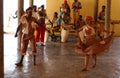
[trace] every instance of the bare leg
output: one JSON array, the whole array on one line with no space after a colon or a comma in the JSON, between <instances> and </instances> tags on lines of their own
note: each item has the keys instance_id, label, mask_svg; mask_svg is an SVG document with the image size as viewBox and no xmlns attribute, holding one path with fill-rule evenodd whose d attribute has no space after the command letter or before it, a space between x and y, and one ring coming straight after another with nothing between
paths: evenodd
<instances>
[{"instance_id":1,"label":"bare leg","mask_svg":"<svg viewBox=\"0 0 120 78\"><path fill-rule=\"evenodd\" d=\"M93 54L92 57L94 61L93 66L91 67L95 68L96 66L97 57L96 54Z\"/></svg>"},{"instance_id":2,"label":"bare leg","mask_svg":"<svg viewBox=\"0 0 120 78\"><path fill-rule=\"evenodd\" d=\"M89 61L90 55L85 55L85 60L84 69L83 67L82 71L87 71L87 69Z\"/></svg>"}]
</instances>

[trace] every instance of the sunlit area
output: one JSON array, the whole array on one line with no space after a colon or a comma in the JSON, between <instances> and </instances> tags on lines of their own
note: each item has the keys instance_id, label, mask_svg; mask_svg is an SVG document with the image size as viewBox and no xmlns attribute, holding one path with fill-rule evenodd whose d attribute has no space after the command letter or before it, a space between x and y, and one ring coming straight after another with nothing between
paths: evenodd
<instances>
[{"instance_id":1,"label":"sunlit area","mask_svg":"<svg viewBox=\"0 0 120 78\"><path fill-rule=\"evenodd\" d=\"M16 16L17 11L18 7L18 0L14 0L14 4L13 2L10 1L12 0L4 0L4 32L10 32L14 33L15 32L18 25L18 18ZM44 4L45 6L46 4L46 0L35 0L34 3L35 6L36 4L38 8L39 7ZM27 8L29 7L29 0L24 0L24 12L26 9Z\"/></svg>"},{"instance_id":2,"label":"sunlit area","mask_svg":"<svg viewBox=\"0 0 120 78\"><path fill-rule=\"evenodd\" d=\"M10 1L12 0L4 0L4 32L14 32L17 26L17 17L16 19L12 18L15 16L15 12L16 12L18 7L17 4L18 3L17 0L14 0L14 4L13 2Z\"/></svg>"},{"instance_id":3,"label":"sunlit area","mask_svg":"<svg viewBox=\"0 0 120 78\"><path fill-rule=\"evenodd\" d=\"M0 12L1 16L0 17L0 30L1 28L0 37L1 42L0 47L0 78L120 78L120 21L120 17L119 12L120 14L119 6L120 0L63 0L0 0L1 7ZM33 8L29 7L33 5Z\"/></svg>"}]
</instances>

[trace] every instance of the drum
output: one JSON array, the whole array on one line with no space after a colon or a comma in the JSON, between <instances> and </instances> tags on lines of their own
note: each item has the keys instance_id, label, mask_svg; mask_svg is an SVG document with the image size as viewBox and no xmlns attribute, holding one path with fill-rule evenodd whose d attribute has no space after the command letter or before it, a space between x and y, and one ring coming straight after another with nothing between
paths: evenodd
<instances>
[{"instance_id":1,"label":"drum","mask_svg":"<svg viewBox=\"0 0 120 78\"><path fill-rule=\"evenodd\" d=\"M61 33L61 42L66 42L69 35L69 30L66 30L62 28Z\"/></svg>"},{"instance_id":2,"label":"drum","mask_svg":"<svg viewBox=\"0 0 120 78\"><path fill-rule=\"evenodd\" d=\"M44 42L46 43L48 41L49 37L49 32L47 31L45 31L45 35Z\"/></svg>"}]
</instances>

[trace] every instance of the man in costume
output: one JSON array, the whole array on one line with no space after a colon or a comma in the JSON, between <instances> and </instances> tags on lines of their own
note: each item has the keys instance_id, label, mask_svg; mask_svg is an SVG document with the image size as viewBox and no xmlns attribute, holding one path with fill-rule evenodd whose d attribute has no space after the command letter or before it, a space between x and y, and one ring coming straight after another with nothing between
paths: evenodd
<instances>
[{"instance_id":1,"label":"man in costume","mask_svg":"<svg viewBox=\"0 0 120 78\"><path fill-rule=\"evenodd\" d=\"M17 33L20 29L22 26L22 30L21 45L21 51L20 49L21 58L19 62L15 64L17 65L15 66L22 66L23 64L23 60L25 53L26 55L27 47L30 40L32 51L32 53L34 57L34 66L35 64L35 60L37 52L36 50L36 46L34 32L36 28L36 23L39 24L37 21L37 19L32 16L32 7L30 7L26 9L26 13L21 16L20 21L21 25L18 27L16 32L15 37L17 36Z\"/></svg>"}]
</instances>

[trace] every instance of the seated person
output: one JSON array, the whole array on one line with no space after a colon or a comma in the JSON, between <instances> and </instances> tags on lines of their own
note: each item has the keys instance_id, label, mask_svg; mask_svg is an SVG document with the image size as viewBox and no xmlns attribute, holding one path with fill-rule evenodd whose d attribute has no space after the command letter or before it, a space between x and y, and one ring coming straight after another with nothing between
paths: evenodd
<instances>
[{"instance_id":1,"label":"seated person","mask_svg":"<svg viewBox=\"0 0 120 78\"><path fill-rule=\"evenodd\" d=\"M60 29L61 20L60 19L58 16L58 13L56 12L54 12L53 18L51 22L52 24L52 28L51 26L50 30L52 41L56 41L56 37L58 36L55 35L55 31L59 31Z\"/></svg>"},{"instance_id":2,"label":"seated person","mask_svg":"<svg viewBox=\"0 0 120 78\"><path fill-rule=\"evenodd\" d=\"M55 11L53 17L52 21L53 25L52 30L55 31L60 29L60 20L58 16L58 13L56 12Z\"/></svg>"},{"instance_id":3,"label":"seated person","mask_svg":"<svg viewBox=\"0 0 120 78\"><path fill-rule=\"evenodd\" d=\"M83 20L82 15L79 15L79 17L77 21L75 23L75 29L77 29L83 26L84 24L85 26L85 21Z\"/></svg>"}]
</instances>

